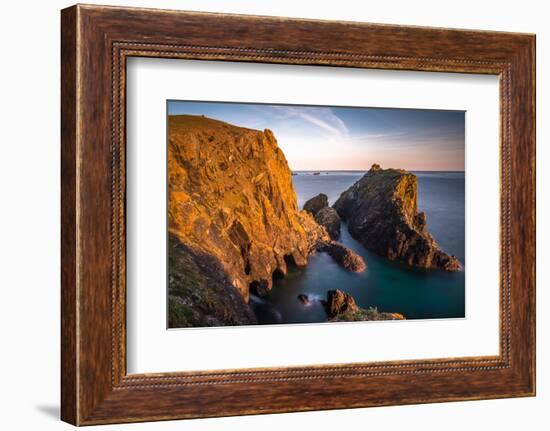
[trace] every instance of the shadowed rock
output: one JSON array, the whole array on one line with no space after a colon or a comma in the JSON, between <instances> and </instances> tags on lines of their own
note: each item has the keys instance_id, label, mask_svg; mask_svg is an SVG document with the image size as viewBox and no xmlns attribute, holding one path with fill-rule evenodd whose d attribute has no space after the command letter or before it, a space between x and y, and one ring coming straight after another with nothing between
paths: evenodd
<instances>
[{"instance_id":1,"label":"shadowed rock","mask_svg":"<svg viewBox=\"0 0 550 431\"><path fill-rule=\"evenodd\" d=\"M315 215L315 219L317 223L325 227L330 237L334 240L338 239L340 237L341 229L341 221L339 216L337 212L334 208L328 207L324 207L319 210Z\"/></svg>"},{"instance_id":2,"label":"shadowed rock","mask_svg":"<svg viewBox=\"0 0 550 431\"><path fill-rule=\"evenodd\" d=\"M323 208L328 207L328 198L326 194L321 193L305 202L303 209L309 213L314 216Z\"/></svg>"},{"instance_id":3,"label":"shadowed rock","mask_svg":"<svg viewBox=\"0 0 550 431\"><path fill-rule=\"evenodd\" d=\"M169 235L169 265L170 269L168 280L168 322L170 328L181 327L211 326L257 324L256 318L238 290L231 284L231 277L227 274L219 260L211 255L181 243L175 236Z\"/></svg>"},{"instance_id":4,"label":"shadowed rock","mask_svg":"<svg viewBox=\"0 0 550 431\"><path fill-rule=\"evenodd\" d=\"M455 271L462 268L457 258L442 251L427 229L426 215L417 211L417 179L414 174L398 169L382 169L376 163L363 177L341 195L333 206L343 221L347 221L349 233L361 242L366 248L392 260L400 261L408 265L423 268L439 268L450 271Z\"/></svg>"}]
</instances>

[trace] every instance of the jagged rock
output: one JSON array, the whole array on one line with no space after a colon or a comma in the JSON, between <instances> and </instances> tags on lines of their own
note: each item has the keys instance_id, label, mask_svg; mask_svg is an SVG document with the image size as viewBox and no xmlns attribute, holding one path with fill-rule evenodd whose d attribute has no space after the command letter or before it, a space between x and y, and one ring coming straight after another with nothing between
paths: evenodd
<instances>
[{"instance_id":1,"label":"jagged rock","mask_svg":"<svg viewBox=\"0 0 550 431\"><path fill-rule=\"evenodd\" d=\"M317 223L311 214L305 211L301 211L298 215L301 223L303 227L306 234L307 242L307 251L308 255L312 254L319 250L331 241L330 237L325 228Z\"/></svg>"},{"instance_id":2,"label":"jagged rock","mask_svg":"<svg viewBox=\"0 0 550 431\"><path fill-rule=\"evenodd\" d=\"M347 293L337 290L331 290L327 292L327 299L324 303L325 309L329 317L329 321L333 322L352 321L366 321L389 320L405 320L405 317L399 313L380 312L377 308L370 307L366 309L358 307L353 297Z\"/></svg>"},{"instance_id":3,"label":"jagged rock","mask_svg":"<svg viewBox=\"0 0 550 431\"><path fill-rule=\"evenodd\" d=\"M314 216L323 208L328 207L328 198L326 194L321 193L316 196L312 198L305 202L303 209L308 212Z\"/></svg>"},{"instance_id":4,"label":"jagged rock","mask_svg":"<svg viewBox=\"0 0 550 431\"><path fill-rule=\"evenodd\" d=\"M330 237L334 240L338 239L340 237L341 229L341 221L339 216L337 212L334 208L328 207L324 207L319 210L315 215L315 221L319 224L325 227Z\"/></svg>"},{"instance_id":5,"label":"jagged rock","mask_svg":"<svg viewBox=\"0 0 550 431\"><path fill-rule=\"evenodd\" d=\"M319 250L327 252L332 258L344 268L354 272L363 272L367 267L366 263L362 257L354 251L340 243L335 241L331 241L319 246Z\"/></svg>"},{"instance_id":6,"label":"jagged rock","mask_svg":"<svg viewBox=\"0 0 550 431\"><path fill-rule=\"evenodd\" d=\"M462 268L457 258L442 251L427 229L425 213L418 213L417 202L417 177L413 174L399 169L382 169L376 163L362 178L342 194L333 206L343 221L347 221L349 232L368 249L392 260L400 261L408 265L423 268L440 268L450 271L455 271Z\"/></svg>"},{"instance_id":7,"label":"jagged rock","mask_svg":"<svg viewBox=\"0 0 550 431\"><path fill-rule=\"evenodd\" d=\"M329 317L333 318L342 313L347 312L355 312L359 310L359 308L356 303L353 297L350 295L337 289L338 290L329 290L327 293L327 299L325 303L325 309Z\"/></svg>"},{"instance_id":8,"label":"jagged rock","mask_svg":"<svg viewBox=\"0 0 550 431\"><path fill-rule=\"evenodd\" d=\"M292 174L272 132L267 129L263 132L239 127L202 116L180 115L169 117L168 168L168 188L169 192L168 217L169 234L186 247L198 255L213 259L229 283L247 304L251 289L255 294L264 295L271 289L273 276L287 274L287 262L302 266L307 263L308 256L316 250L317 242L330 239L325 229L317 224L311 215L298 209L296 195L292 182ZM174 304L187 300L175 292L172 296ZM175 268L169 264L169 280L176 279ZM212 267L207 265L200 268L208 274ZM238 319L228 318L225 323L232 324ZM221 298L212 298L215 303Z\"/></svg>"}]
</instances>

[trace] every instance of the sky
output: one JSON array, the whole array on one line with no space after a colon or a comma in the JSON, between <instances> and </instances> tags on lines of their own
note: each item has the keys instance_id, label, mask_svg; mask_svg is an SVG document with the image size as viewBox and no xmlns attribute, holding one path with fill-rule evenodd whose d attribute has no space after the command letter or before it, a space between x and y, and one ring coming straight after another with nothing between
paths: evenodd
<instances>
[{"instance_id":1,"label":"sky","mask_svg":"<svg viewBox=\"0 0 550 431\"><path fill-rule=\"evenodd\" d=\"M273 131L279 146L283 151L292 170L368 170L375 162L385 168L399 168L411 171L463 171L465 162L465 111L456 111L405 109L258 104L208 102L168 101L168 115L202 115L243 127L260 130L269 129Z\"/></svg>"}]
</instances>

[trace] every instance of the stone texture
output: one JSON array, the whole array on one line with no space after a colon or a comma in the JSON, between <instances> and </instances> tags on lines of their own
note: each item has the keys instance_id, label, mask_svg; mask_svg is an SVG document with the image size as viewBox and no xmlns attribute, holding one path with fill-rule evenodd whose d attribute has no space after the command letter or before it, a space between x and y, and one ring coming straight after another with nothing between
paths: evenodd
<instances>
[{"instance_id":1,"label":"stone texture","mask_svg":"<svg viewBox=\"0 0 550 431\"><path fill-rule=\"evenodd\" d=\"M367 265L363 258L359 254L340 243L335 241L331 241L319 246L320 251L325 251L338 263L347 270L354 272L361 272L366 271Z\"/></svg>"},{"instance_id":2,"label":"stone texture","mask_svg":"<svg viewBox=\"0 0 550 431\"><path fill-rule=\"evenodd\" d=\"M233 286L230 278L217 258L196 248L183 244L174 236L170 234L169 239L169 298L169 327L219 326L252 324L256 323L256 318L241 295Z\"/></svg>"},{"instance_id":3,"label":"stone texture","mask_svg":"<svg viewBox=\"0 0 550 431\"><path fill-rule=\"evenodd\" d=\"M353 297L350 295L342 291L337 289L338 290L331 290L327 292L327 298L325 306L326 311L329 317L333 318L342 313L346 312L350 312L350 313L358 311L359 309Z\"/></svg>"},{"instance_id":4,"label":"stone texture","mask_svg":"<svg viewBox=\"0 0 550 431\"><path fill-rule=\"evenodd\" d=\"M333 240L337 240L340 236L341 232L341 220L337 212L334 208L328 207L324 207L318 211L315 215L315 221L319 224L325 227L329 235Z\"/></svg>"},{"instance_id":5,"label":"stone texture","mask_svg":"<svg viewBox=\"0 0 550 431\"><path fill-rule=\"evenodd\" d=\"M309 213L314 216L323 208L328 207L328 198L326 194L321 193L306 201L303 207L303 209Z\"/></svg>"},{"instance_id":6,"label":"stone texture","mask_svg":"<svg viewBox=\"0 0 550 431\"><path fill-rule=\"evenodd\" d=\"M462 268L457 258L442 251L427 229L426 215L417 211L417 177L413 174L399 169L381 169L379 165L373 165L371 169L358 181L341 195L333 206L343 220L347 222L349 232L368 249L392 260L400 261L411 266L423 268L439 268L450 271L455 271Z\"/></svg>"}]
</instances>

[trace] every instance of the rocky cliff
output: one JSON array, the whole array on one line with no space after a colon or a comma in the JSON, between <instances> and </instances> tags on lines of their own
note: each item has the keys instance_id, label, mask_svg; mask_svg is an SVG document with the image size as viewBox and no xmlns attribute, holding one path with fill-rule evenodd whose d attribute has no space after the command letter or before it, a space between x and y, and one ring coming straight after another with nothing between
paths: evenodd
<instances>
[{"instance_id":1,"label":"rocky cliff","mask_svg":"<svg viewBox=\"0 0 550 431\"><path fill-rule=\"evenodd\" d=\"M255 315L244 300L242 296L234 287L220 260L196 247L190 247L173 235L169 235L169 279L168 324L170 328L219 326L252 324L257 323Z\"/></svg>"},{"instance_id":2,"label":"rocky cliff","mask_svg":"<svg viewBox=\"0 0 550 431\"><path fill-rule=\"evenodd\" d=\"M318 243L329 240L326 230L317 224L309 213L299 210L288 164L271 130L260 131L243 128L200 116L169 116L168 169L168 181L169 193L168 216L169 232L174 252L172 257L178 261L170 265L169 289L180 315L193 317L191 308L217 309L216 316L225 314L222 308L207 307L207 302L223 304L225 294L232 289L225 312L228 322L253 322L253 318L233 294L237 291L244 305L248 302L250 291L265 293L271 289L273 276L287 274L287 264L305 265L309 254L314 252ZM202 291L187 292L197 298L193 307L187 303L178 285L193 286L193 280L187 278L198 272L205 274L217 274L207 281L219 286L207 300ZM183 271L175 275L176 264L201 271Z\"/></svg>"},{"instance_id":3,"label":"rocky cliff","mask_svg":"<svg viewBox=\"0 0 550 431\"><path fill-rule=\"evenodd\" d=\"M333 206L343 221L347 221L349 232L368 249L392 260L400 261L408 265L423 268L440 268L450 271L460 270L461 266L457 259L441 250L427 229L426 214L418 212L417 201L417 177L413 174L399 169L382 169L377 165L373 165L371 169L358 181L342 194Z\"/></svg>"}]
</instances>

